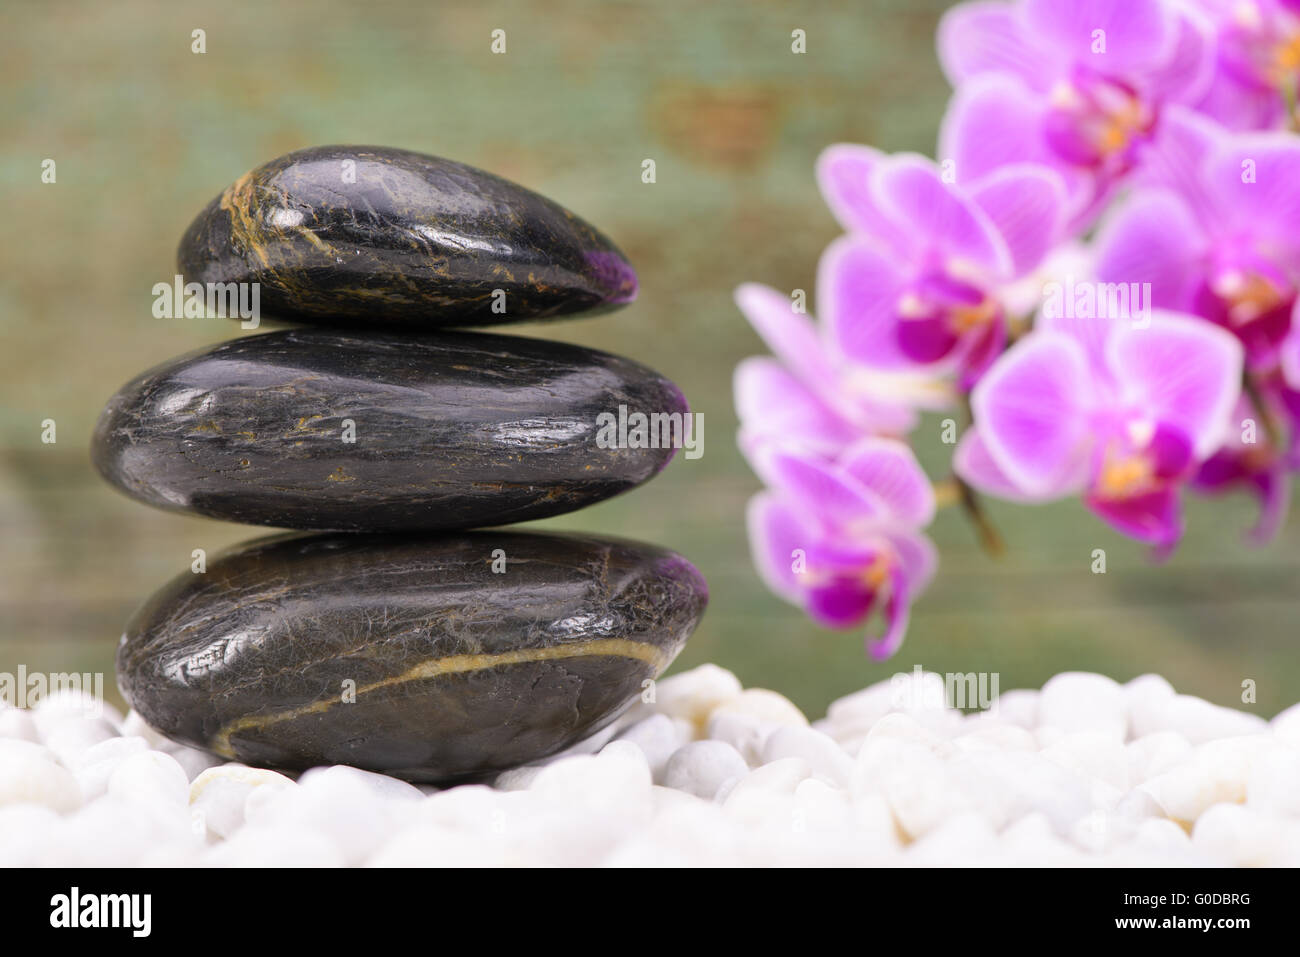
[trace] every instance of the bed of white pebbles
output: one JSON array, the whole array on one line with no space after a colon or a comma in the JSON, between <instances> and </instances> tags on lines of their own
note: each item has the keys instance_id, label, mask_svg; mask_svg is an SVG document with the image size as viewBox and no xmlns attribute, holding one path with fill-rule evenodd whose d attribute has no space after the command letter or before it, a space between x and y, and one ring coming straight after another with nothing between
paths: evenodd
<instances>
[{"instance_id":1,"label":"bed of white pebbles","mask_svg":"<svg viewBox=\"0 0 1300 957\"><path fill-rule=\"evenodd\" d=\"M773 691L743 688L732 673L707 665L658 682L655 704L638 704L610 730L550 762L502 774L493 784L434 790L341 766L315 769L294 780L274 772L225 763L159 738L133 714L88 716L88 701L66 693L47 698L33 711L0 706L0 865L907 865L1300 865L1300 704L1269 720L1177 693L1163 678L1149 674L1122 685L1100 675L1064 672L1037 691L1005 691L990 711L967 715L943 706L940 676L928 674L873 686L835 702L824 719L811 724L793 704Z\"/></svg>"}]
</instances>

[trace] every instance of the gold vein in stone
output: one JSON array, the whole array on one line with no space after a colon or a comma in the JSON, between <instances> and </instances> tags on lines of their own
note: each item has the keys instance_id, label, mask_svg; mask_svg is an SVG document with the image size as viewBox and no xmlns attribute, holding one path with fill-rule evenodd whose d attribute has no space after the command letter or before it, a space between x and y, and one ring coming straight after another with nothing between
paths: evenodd
<instances>
[{"instance_id":1,"label":"gold vein in stone","mask_svg":"<svg viewBox=\"0 0 1300 957\"><path fill-rule=\"evenodd\" d=\"M595 639L590 641L488 654L455 655L422 662L400 674L359 687L356 692L357 696L388 686L445 675L479 671L499 666L591 656L625 657L643 661L651 665L657 673L667 666L669 659L661 650L651 645L626 639ZM230 740L235 733L254 728L259 729L308 714L324 712L341 701L341 695L269 715L250 715L235 720L222 727L213 738L210 748L219 755L233 760L235 756Z\"/></svg>"}]
</instances>

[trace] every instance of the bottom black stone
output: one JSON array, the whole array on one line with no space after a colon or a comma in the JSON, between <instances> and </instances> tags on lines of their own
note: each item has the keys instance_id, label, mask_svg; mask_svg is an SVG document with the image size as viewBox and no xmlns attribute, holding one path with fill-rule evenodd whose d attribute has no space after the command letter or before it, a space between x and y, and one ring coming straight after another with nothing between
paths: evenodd
<instances>
[{"instance_id":1,"label":"bottom black stone","mask_svg":"<svg viewBox=\"0 0 1300 957\"><path fill-rule=\"evenodd\" d=\"M117 653L117 675L123 694L148 723L171 739L252 765L292 771L337 762L421 782L446 783L482 777L558 752L609 723L673 660L699 621L707 601L707 588L697 569L671 550L597 537L488 531L416 537L335 534L274 536L211 560L205 574L184 573L149 599L128 624Z\"/></svg>"}]
</instances>

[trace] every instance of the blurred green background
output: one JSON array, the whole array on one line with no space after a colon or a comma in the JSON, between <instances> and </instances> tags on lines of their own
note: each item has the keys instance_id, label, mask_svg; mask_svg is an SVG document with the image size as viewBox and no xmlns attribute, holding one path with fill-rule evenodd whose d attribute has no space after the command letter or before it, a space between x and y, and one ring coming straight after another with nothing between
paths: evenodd
<instances>
[{"instance_id":1,"label":"blurred green background","mask_svg":"<svg viewBox=\"0 0 1300 957\"><path fill-rule=\"evenodd\" d=\"M943 555L939 578L918 604L904 649L888 664L869 662L858 634L822 632L764 590L749 564L742 509L758 485L735 450L730 372L738 360L763 348L731 303L731 289L746 279L811 290L818 253L838 231L814 188L813 161L825 144L844 140L931 153L948 91L932 52L937 0L640 2L195 4L133 0L119 3L6 3L0 13L3 155L0 159L0 391L0 670L111 672L115 641L136 603L189 564L194 547L214 552L262 530L156 512L116 494L94 475L87 440L102 402L133 374L179 353L240 333L231 321L152 319L150 286L173 276L175 243L194 213L242 172L292 148L329 143L391 145L444 155L500 173L556 199L609 233L640 270L641 299L619 314L516 330L607 349L639 359L677 380L706 421L704 457L676 460L658 480L631 495L544 524L660 541L695 560L713 587L710 611L676 668L715 660L750 684L778 688L815 717L833 698L918 664L938 671L998 671L1002 689L1038 685L1060 669L1098 670L1120 679L1158 670L1182 690L1241 707L1241 682L1257 681L1257 711L1268 716L1299 698L1300 522L1264 551L1240 544L1254 507L1242 497L1191 504L1185 546L1162 568L1072 503L1038 509L990 505L1011 550L1000 562L983 557L963 516L947 509L932 528ZM918 451L935 479L947 472L937 421L917 432ZM1090 573L1092 549L1107 550L1108 574ZM57 443L41 444L41 420L57 420ZM658 183L641 183L642 159L656 159ZM490 53L490 32L506 30L507 54ZM790 52L792 29L807 31L807 54ZM44 158L57 161L57 184L40 183ZM191 53L192 30L206 30L206 54Z\"/></svg>"}]
</instances>

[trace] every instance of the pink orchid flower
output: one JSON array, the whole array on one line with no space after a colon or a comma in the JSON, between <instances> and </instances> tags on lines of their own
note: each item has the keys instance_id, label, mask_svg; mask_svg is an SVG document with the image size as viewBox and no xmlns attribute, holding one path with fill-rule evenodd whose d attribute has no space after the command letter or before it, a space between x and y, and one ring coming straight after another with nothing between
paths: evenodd
<instances>
[{"instance_id":1,"label":"pink orchid flower","mask_svg":"<svg viewBox=\"0 0 1300 957\"><path fill-rule=\"evenodd\" d=\"M1300 3L1295 0L1194 0L1194 6L1207 17L1217 37L1217 57L1212 79L1204 95L1195 105L1198 110L1230 128L1239 130L1279 128L1287 119L1287 90L1293 90L1300 79Z\"/></svg>"},{"instance_id":2,"label":"pink orchid flower","mask_svg":"<svg viewBox=\"0 0 1300 957\"><path fill-rule=\"evenodd\" d=\"M1122 533L1153 546L1161 557L1171 552L1182 535L1180 489L1224 442L1240 389L1243 359L1240 343L1225 331L1194 317L1154 311L1147 326L1117 320L1040 318L1036 330L1013 346L988 373L971 395L976 425L964 435L953 460L956 472L973 486L992 495L1031 503L1081 495L1089 508Z\"/></svg>"},{"instance_id":3,"label":"pink orchid flower","mask_svg":"<svg viewBox=\"0 0 1300 957\"><path fill-rule=\"evenodd\" d=\"M1214 66L1214 38L1206 19L1187 7L1165 0L1020 0L1014 3L980 2L961 4L947 12L940 23L937 44L940 61L956 92L942 126L939 156L953 159L963 178L980 177L1007 164L1025 161L1049 165L1063 176L1070 198L1070 216L1074 225L1086 225L1115 185L1138 162L1143 145L1158 124L1162 107L1169 102L1195 103L1208 87Z\"/></svg>"},{"instance_id":4,"label":"pink orchid flower","mask_svg":"<svg viewBox=\"0 0 1300 957\"><path fill-rule=\"evenodd\" d=\"M1201 116L1172 109L1159 142L1153 149L1139 189L1105 221L1097 237L1095 270L1101 281L1151 282L1151 303L1159 308L1201 315L1235 334L1245 346L1248 367L1257 372L1275 367L1282 341L1290 331L1292 312L1300 286L1300 234L1293 225L1300 220L1300 138L1280 132L1230 134Z\"/></svg>"},{"instance_id":5,"label":"pink orchid flower","mask_svg":"<svg viewBox=\"0 0 1300 957\"><path fill-rule=\"evenodd\" d=\"M736 369L734 381L735 403L741 422L742 448L770 440L785 445L798 445L832 458L865 434L904 434L916 425L915 405L933 405L944 396L921 381L890 378L856 366L827 347L813 317L795 311L791 298L769 287L749 282L736 289L736 303L775 356L744 359Z\"/></svg>"},{"instance_id":6,"label":"pink orchid flower","mask_svg":"<svg viewBox=\"0 0 1300 957\"><path fill-rule=\"evenodd\" d=\"M840 630L860 626L877 614L884 620L878 634L867 636L868 652L879 661L895 654L905 635L912 600L927 586L937 561L932 543L918 531L933 519L935 505L932 487L907 445L892 439L866 438L846 450L835 462L766 444L750 454L751 463L770 488L751 500L748 515L751 549L759 574L776 594L802 607L819 624Z\"/></svg>"},{"instance_id":7,"label":"pink orchid flower","mask_svg":"<svg viewBox=\"0 0 1300 957\"><path fill-rule=\"evenodd\" d=\"M1207 494L1219 494L1242 487L1257 496L1260 507L1259 518L1246 537L1255 544L1268 544L1286 520L1290 497L1290 473L1296 466L1294 453L1285 446L1278 446L1260 419L1261 415L1251 400L1242 396L1234 411L1232 428L1224 445L1201 465L1190 485L1195 491ZM1287 407L1288 401L1300 412L1300 393L1288 391L1278 382L1270 382L1259 391L1274 421L1290 416Z\"/></svg>"},{"instance_id":8,"label":"pink orchid flower","mask_svg":"<svg viewBox=\"0 0 1300 957\"><path fill-rule=\"evenodd\" d=\"M1060 236L1066 195L1058 177L1048 168L1023 163L1002 168L964 188L947 182L934 162L915 154L886 155L867 147L840 144L827 149L818 162L818 178L827 203L849 233L826 248L818 269L818 306L831 343L848 358L879 371L920 373L931 376L958 372L960 388L969 389L1005 346L1008 319L1000 294L1042 262Z\"/></svg>"}]
</instances>

